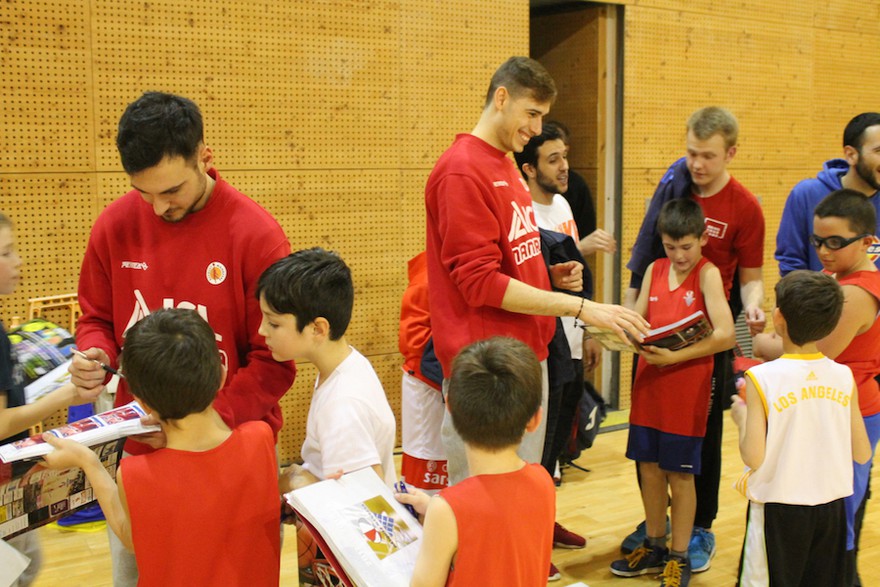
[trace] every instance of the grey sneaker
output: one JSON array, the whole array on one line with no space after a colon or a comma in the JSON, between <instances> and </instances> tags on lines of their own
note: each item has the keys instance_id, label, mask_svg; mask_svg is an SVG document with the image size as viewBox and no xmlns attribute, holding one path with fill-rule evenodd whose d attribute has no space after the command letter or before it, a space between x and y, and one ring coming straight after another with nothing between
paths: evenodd
<instances>
[{"instance_id":1,"label":"grey sneaker","mask_svg":"<svg viewBox=\"0 0 880 587\"><path fill-rule=\"evenodd\" d=\"M716 551L716 546L714 534L711 531L695 526L692 532L692 536L688 548L688 555L692 572L697 573L705 571L709 569L711 564L711 560L714 556Z\"/></svg>"},{"instance_id":2,"label":"grey sneaker","mask_svg":"<svg viewBox=\"0 0 880 587\"><path fill-rule=\"evenodd\" d=\"M624 558L615 561L610 565L610 569L613 574L623 577L632 577L652 573L659 573L665 569L668 552L667 548L651 548L646 541L643 545L638 547Z\"/></svg>"},{"instance_id":3,"label":"grey sneaker","mask_svg":"<svg viewBox=\"0 0 880 587\"><path fill-rule=\"evenodd\" d=\"M625 554L629 554L639 547L642 546L647 538L646 527L646 522L644 521L638 524L634 532L633 532L624 539L621 545L621 552ZM671 530L669 518L667 516L666 525L666 534L668 538Z\"/></svg>"}]
</instances>

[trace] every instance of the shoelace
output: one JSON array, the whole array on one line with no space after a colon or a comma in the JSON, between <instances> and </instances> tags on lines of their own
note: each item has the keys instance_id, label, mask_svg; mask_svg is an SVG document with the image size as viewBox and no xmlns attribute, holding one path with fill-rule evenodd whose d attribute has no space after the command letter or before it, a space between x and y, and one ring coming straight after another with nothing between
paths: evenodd
<instances>
[{"instance_id":1,"label":"shoelace","mask_svg":"<svg viewBox=\"0 0 880 587\"><path fill-rule=\"evenodd\" d=\"M682 569L681 568L681 562L675 559L671 559L667 562L662 575L664 587L679 587L681 582Z\"/></svg>"},{"instance_id":2,"label":"shoelace","mask_svg":"<svg viewBox=\"0 0 880 587\"><path fill-rule=\"evenodd\" d=\"M629 568L635 568L644 557L648 555L651 551L644 547L645 546L640 546L631 552L626 558Z\"/></svg>"}]
</instances>

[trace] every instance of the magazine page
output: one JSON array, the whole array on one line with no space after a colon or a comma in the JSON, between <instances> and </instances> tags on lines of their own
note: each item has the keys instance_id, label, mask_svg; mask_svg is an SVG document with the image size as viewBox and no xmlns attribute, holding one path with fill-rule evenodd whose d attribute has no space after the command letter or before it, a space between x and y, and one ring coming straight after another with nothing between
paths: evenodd
<instances>
[{"instance_id":1,"label":"magazine page","mask_svg":"<svg viewBox=\"0 0 880 587\"><path fill-rule=\"evenodd\" d=\"M409 585L422 537L422 529L419 523L394 497L392 492L370 467L345 475L338 480L328 480L290 492L285 496L292 507L318 531L353 583L361 587L405 587Z\"/></svg>"},{"instance_id":2,"label":"magazine page","mask_svg":"<svg viewBox=\"0 0 880 587\"><path fill-rule=\"evenodd\" d=\"M67 360L36 380L24 387L25 397L26 404L32 404L38 399L60 387L71 380L71 377L68 368L72 361Z\"/></svg>"},{"instance_id":3,"label":"magazine page","mask_svg":"<svg viewBox=\"0 0 880 587\"><path fill-rule=\"evenodd\" d=\"M602 346L611 351L637 353L640 349L640 344L628 333L626 333L629 342L624 342L617 333L609 328L597 327L598 326L587 325L586 330L589 336L597 340Z\"/></svg>"},{"instance_id":4,"label":"magazine page","mask_svg":"<svg viewBox=\"0 0 880 587\"><path fill-rule=\"evenodd\" d=\"M21 467L20 463L12 466L15 471L12 478L0 485L0 539L7 539L27 531L32 530L93 503L96 499L91 486L82 469L48 470L35 463L28 467ZM118 464L126 439L120 438L91 448L98 456L110 475L115 479Z\"/></svg>"},{"instance_id":5,"label":"magazine page","mask_svg":"<svg viewBox=\"0 0 880 587\"><path fill-rule=\"evenodd\" d=\"M61 438L68 438L88 446L131 435L161 430L159 426L144 426L139 419L146 414L137 401L133 402L106 412L86 418L46 432ZM36 435L0 447L0 461L6 463L39 457L49 453L52 449L43 439L42 435Z\"/></svg>"}]
</instances>

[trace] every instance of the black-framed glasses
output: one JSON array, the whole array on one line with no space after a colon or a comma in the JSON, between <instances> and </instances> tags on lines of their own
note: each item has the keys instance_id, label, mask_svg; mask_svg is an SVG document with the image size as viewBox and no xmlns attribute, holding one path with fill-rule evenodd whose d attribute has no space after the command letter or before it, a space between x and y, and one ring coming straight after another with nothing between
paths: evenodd
<instances>
[{"instance_id":1,"label":"black-framed glasses","mask_svg":"<svg viewBox=\"0 0 880 587\"><path fill-rule=\"evenodd\" d=\"M815 234L810 235L809 240L810 244L817 249L824 245L828 249L833 251L841 249L863 238L873 236L869 233L865 233L851 238L843 238L845 237L835 235L827 237L820 237Z\"/></svg>"}]
</instances>

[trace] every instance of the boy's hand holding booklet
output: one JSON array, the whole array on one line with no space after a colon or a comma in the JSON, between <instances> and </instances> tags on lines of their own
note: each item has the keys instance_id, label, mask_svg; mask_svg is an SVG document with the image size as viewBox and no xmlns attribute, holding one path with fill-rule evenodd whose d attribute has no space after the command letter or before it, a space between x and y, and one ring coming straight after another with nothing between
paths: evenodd
<instances>
[{"instance_id":1,"label":"boy's hand holding booklet","mask_svg":"<svg viewBox=\"0 0 880 587\"><path fill-rule=\"evenodd\" d=\"M105 412L45 432L61 438L68 438L86 446L92 446L128 436L161 430L160 426L144 426L140 419L147 414L137 402L133 402ZM5 463L37 458L47 454L54 449L43 439L42 433L0 447L0 460Z\"/></svg>"},{"instance_id":2,"label":"boy's hand holding booklet","mask_svg":"<svg viewBox=\"0 0 880 587\"><path fill-rule=\"evenodd\" d=\"M96 502L94 492L83 471L76 467L60 470L42 468L41 463L27 462L50 453L53 449L40 434L0 447L0 539L6 539L31 530ZM143 426L140 418L146 414L139 404L133 403L48 431L44 434L72 440L89 447L96 455L111 477L115 477L126 436L156 430L159 426Z\"/></svg>"},{"instance_id":3,"label":"boy's hand holding booklet","mask_svg":"<svg viewBox=\"0 0 880 587\"><path fill-rule=\"evenodd\" d=\"M409 585L422 537L422 527L373 470L369 467L343 475L340 479L323 481L287 493L285 497L303 522L307 526L345 584L361 587L405 587Z\"/></svg>"},{"instance_id":4,"label":"boy's hand holding booklet","mask_svg":"<svg viewBox=\"0 0 880 587\"><path fill-rule=\"evenodd\" d=\"M632 352L640 352L644 347L653 346L668 349L672 351L680 350L697 342L708 336L713 332L713 328L702 311L698 311L674 323L650 330L644 340L640 343L630 337L630 344L624 343L616 333L609 329L587 325L586 331L606 348L613 351Z\"/></svg>"}]
</instances>

